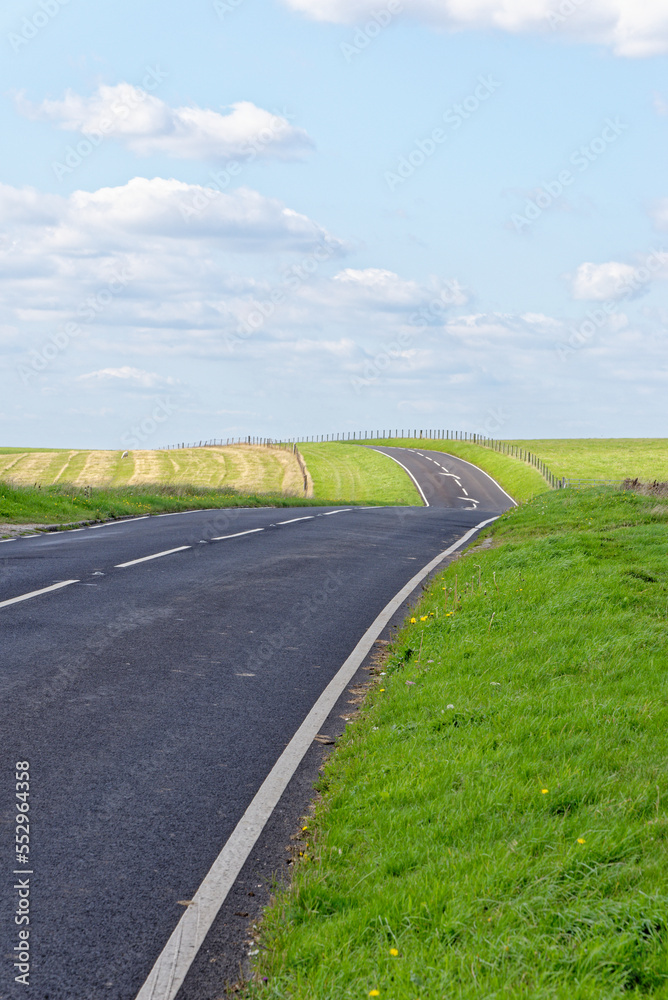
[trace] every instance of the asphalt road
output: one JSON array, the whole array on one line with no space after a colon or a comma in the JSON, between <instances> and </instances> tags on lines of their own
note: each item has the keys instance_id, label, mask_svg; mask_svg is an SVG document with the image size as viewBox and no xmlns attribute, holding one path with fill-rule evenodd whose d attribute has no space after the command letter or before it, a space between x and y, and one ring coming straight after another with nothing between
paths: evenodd
<instances>
[{"instance_id":1,"label":"asphalt road","mask_svg":"<svg viewBox=\"0 0 668 1000\"><path fill-rule=\"evenodd\" d=\"M29 996L38 1000L134 1000L174 928L253 797L316 700L378 614L416 572L475 525L512 505L510 499L478 469L446 455L383 448L414 475L430 506L425 508L257 509L194 512L129 520L79 530L37 535L0 544L0 727L3 765L1 811L4 878L0 999ZM247 926L267 898L272 875L286 869L286 845L310 799L325 748L316 743L304 758L217 917L178 994L178 1000L215 1000L252 950ZM14 762L30 762L30 875L13 875L16 816ZM20 879L30 878L30 989L14 981L19 926L14 923ZM344 727L351 697L343 695L321 732L333 737ZM367 676L365 663L352 684ZM402 621L406 602L393 620Z\"/></svg>"}]
</instances>

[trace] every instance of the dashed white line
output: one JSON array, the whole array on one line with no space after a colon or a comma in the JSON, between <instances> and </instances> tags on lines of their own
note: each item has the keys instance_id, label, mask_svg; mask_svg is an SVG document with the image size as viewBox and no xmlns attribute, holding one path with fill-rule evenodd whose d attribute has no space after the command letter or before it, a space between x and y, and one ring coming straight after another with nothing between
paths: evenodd
<instances>
[{"instance_id":1,"label":"dashed white line","mask_svg":"<svg viewBox=\"0 0 668 1000\"><path fill-rule=\"evenodd\" d=\"M346 509L342 509L326 512L319 516L331 516L331 515L349 511L353 509L352 508L348 508ZM364 509L370 509L368 508L361 508Z\"/></svg>"},{"instance_id":2,"label":"dashed white line","mask_svg":"<svg viewBox=\"0 0 668 1000\"><path fill-rule=\"evenodd\" d=\"M11 538L7 539L2 539L0 540L0 544L4 542L9 542L19 540L16 538Z\"/></svg>"},{"instance_id":3,"label":"dashed white line","mask_svg":"<svg viewBox=\"0 0 668 1000\"><path fill-rule=\"evenodd\" d=\"M266 529L263 528L257 528L223 536L216 536L211 539L212 541L217 540L223 540L238 537L249 534L254 533L260 532Z\"/></svg>"},{"instance_id":4,"label":"dashed white line","mask_svg":"<svg viewBox=\"0 0 668 1000\"><path fill-rule=\"evenodd\" d=\"M148 561L191 548L189 544L143 557L120 564L116 564L114 568L124 568Z\"/></svg>"},{"instance_id":5,"label":"dashed white line","mask_svg":"<svg viewBox=\"0 0 668 1000\"><path fill-rule=\"evenodd\" d=\"M310 516L306 516L287 520L281 522L277 522L278 525L282 525L294 523L305 520L312 519L316 516L311 514Z\"/></svg>"},{"instance_id":6,"label":"dashed white line","mask_svg":"<svg viewBox=\"0 0 668 1000\"><path fill-rule=\"evenodd\" d=\"M72 584L80 582L79 580L66 580L42 589L27 593L17 597L0 602L0 608L15 604L32 598L44 594L61 589Z\"/></svg>"}]
</instances>

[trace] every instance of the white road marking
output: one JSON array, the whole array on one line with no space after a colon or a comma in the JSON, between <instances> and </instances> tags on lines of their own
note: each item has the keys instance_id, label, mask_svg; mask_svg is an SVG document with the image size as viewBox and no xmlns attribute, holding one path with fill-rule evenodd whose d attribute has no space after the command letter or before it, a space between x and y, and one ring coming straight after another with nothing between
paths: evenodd
<instances>
[{"instance_id":1,"label":"white road marking","mask_svg":"<svg viewBox=\"0 0 668 1000\"><path fill-rule=\"evenodd\" d=\"M316 515L307 516L286 520L287 521L277 522L278 525L282 525L294 523L305 520L309 519L313 519Z\"/></svg>"},{"instance_id":2,"label":"white road marking","mask_svg":"<svg viewBox=\"0 0 668 1000\"><path fill-rule=\"evenodd\" d=\"M461 487L463 493L467 496L468 496L467 490L463 487Z\"/></svg>"},{"instance_id":3,"label":"white road marking","mask_svg":"<svg viewBox=\"0 0 668 1000\"><path fill-rule=\"evenodd\" d=\"M481 502L472 498L467 495L467 496L463 497L463 496L458 497L458 499L461 499L467 501L467 502L477 504ZM474 508L466 508L469 509L476 509Z\"/></svg>"},{"instance_id":4,"label":"white road marking","mask_svg":"<svg viewBox=\"0 0 668 1000\"><path fill-rule=\"evenodd\" d=\"M0 543L7 542L15 541L18 539L16 538L11 538L7 539L2 539L1 538Z\"/></svg>"},{"instance_id":5,"label":"white road marking","mask_svg":"<svg viewBox=\"0 0 668 1000\"><path fill-rule=\"evenodd\" d=\"M423 500L425 506L429 507L430 505L426 498L422 489L414 476L406 466L393 456L381 451L378 449L373 449L391 459L401 466L414 482Z\"/></svg>"},{"instance_id":6,"label":"white road marking","mask_svg":"<svg viewBox=\"0 0 668 1000\"><path fill-rule=\"evenodd\" d=\"M458 480L460 478L455 474L453 474L446 471L439 473L439 475L447 476Z\"/></svg>"},{"instance_id":7,"label":"white road marking","mask_svg":"<svg viewBox=\"0 0 668 1000\"><path fill-rule=\"evenodd\" d=\"M72 584L80 582L79 580L67 580L55 584L17 597L0 602L0 608L15 604L32 598L44 594L63 588Z\"/></svg>"},{"instance_id":8,"label":"white road marking","mask_svg":"<svg viewBox=\"0 0 668 1000\"><path fill-rule=\"evenodd\" d=\"M512 502L514 506L518 506L517 502L507 493L493 477L484 470L473 463L467 461L456 456L451 456L462 463L470 466L484 475Z\"/></svg>"},{"instance_id":9,"label":"white road marking","mask_svg":"<svg viewBox=\"0 0 668 1000\"><path fill-rule=\"evenodd\" d=\"M377 639L394 614L428 574L480 529L498 518L494 517L480 523L465 533L461 538L421 569L391 600L367 630L332 680L322 693L268 775L210 869L157 959L147 979L137 995L136 1000L174 1000L217 914L293 775L336 703Z\"/></svg>"},{"instance_id":10,"label":"white road marking","mask_svg":"<svg viewBox=\"0 0 668 1000\"><path fill-rule=\"evenodd\" d=\"M224 540L230 538L240 537L240 536L258 532L265 530L264 528L259 528L255 529L251 529L244 531L228 535L222 536L215 536L210 540Z\"/></svg>"},{"instance_id":11,"label":"white road marking","mask_svg":"<svg viewBox=\"0 0 668 1000\"><path fill-rule=\"evenodd\" d=\"M116 564L114 568L124 568L148 561L191 548L191 545L185 545L136 559L120 564Z\"/></svg>"},{"instance_id":12,"label":"white road marking","mask_svg":"<svg viewBox=\"0 0 668 1000\"><path fill-rule=\"evenodd\" d=\"M125 524L140 520L146 519L151 515L144 515L136 517L120 519L89 526L89 530L95 529L108 526L112 526L120 524Z\"/></svg>"},{"instance_id":13,"label":"white road marking","mask_svg":"<svg viewBox=\"0 0 668 1000\"><path fill-rule=\"evenodd\" d=\"M346 509L340 509L323 513L323 514L319 516L331 516L331 515L349 511L353 509L352 508L348 508ZM361 508L364 509L370 509L368 508Z\"/></svg>"}]
</instances>

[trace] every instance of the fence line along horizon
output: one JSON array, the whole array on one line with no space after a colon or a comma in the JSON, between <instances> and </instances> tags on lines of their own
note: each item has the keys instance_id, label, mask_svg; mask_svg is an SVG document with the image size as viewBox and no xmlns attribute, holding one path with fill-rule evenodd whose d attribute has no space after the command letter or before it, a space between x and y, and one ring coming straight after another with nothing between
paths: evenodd
<instances>
[{"instance_id":1,"label":"fence line along horizon","mask_svg":"<svg viewBox=\"0 0 668 1000\"><path fill-rule=\"evenodd\" d=\"M172 450L190 448L240 446L244 445L290 449L297 457L306 481L306 473L302 457L298 450L298 444L321 443L351 443L360 444L370 441L416 440L460 441L491 449L531 465L540 473L552 489L564 488L570 481L565 478L554 475L545 462L529 450L502 440L487 437L481 433L440 429L411 429L392 432L384 430L354 431L296 437L278 440L250 435L236 438L201 440L197 442L163 446L162 450Z\"/></svg>"}]
</instances>

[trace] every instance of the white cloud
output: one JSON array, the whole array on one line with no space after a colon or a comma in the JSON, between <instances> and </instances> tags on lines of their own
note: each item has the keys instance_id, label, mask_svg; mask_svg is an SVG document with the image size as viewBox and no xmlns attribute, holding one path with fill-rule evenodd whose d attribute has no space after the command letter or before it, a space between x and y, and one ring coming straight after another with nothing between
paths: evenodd
<instances>
[{"instance_id":1,"label":"white cloud","mask_svg":"<svg viewBox=\"0 0 668 1000\"><path fill-rule=\"evenodd\" d=\"M229 193L172 179L136 177L122 186L92 191L75 191L67 198L55 195L43 195L30 188L18 189L0 183L0 226L13 226L15 236L14 255L33 249L42 253L72 254L81 257L110 253L117 250L137 250L165 239L189 242L206 240L237 250L290 249L304 251L329 238L342 249L344 244L328 236L324 229L276 199L268 198L246 187Z\"/></svg>"},{"instance_id":2,"label":"white cloud","mask_svg":"<svg viewBox=\"0 0 668 1000\"><path fill-rule=\"evenodd\" d=\"M418 307L427 304L430 299L438 301L441 311L447 306L464 304L468 297L463 287L457 281L445 282L433 277L427 284L421 284L413 280L407 280L388 270L376 268L356 269L346 268L334 276L337 297L344 294L349 301L355 300L365 304L375 303L379 307L392 310Z\"/></svg>"},{"instance_id":3,"label":"white cloud","mask_svg":"<svg viewBox=\"0 0 668 1000\"><path fill-rule=\"evenodd\" d=\"M586 262L580 265L572 281L572 293L574 298L578 300L616 300L624 298L628 293L629 282L633 279L635 269L630 265L612 261L598 265L590 262Z\"/></svg>"},{"instance_id":4,"label":"white cloud","mask_svg":"<svg viewBox=\"0 0 668 1000\"><path fill-rule=\"evenodd\" d=\"M179 159L243 160L261 158L295 159L300 157L314 146L306 131L290 124L285 115L264 110L247 101L235 102L225 113L193 106L173 108L155 96L128 83L113 86L101 85L91 97L82 97L69 89L62 100L45 100L39 104L30 103L21 92L16 99L19 110L30 118L55 122L61 129L78 132L100 139L110 135L141 156L160 154Z\"/></svg>"},{"instance_id":5,"label":"white cloud","mask_svg":"<svg viewBox=\"0 0 668 1000\"><path fill-rule=\"evenodd\" d=\"M106 368L80 375L76 380L92 383L124 382L133 387L153 388L178 385L178 381L172 377L163 377L154 372L149 372L128 366L117 368Z\"/></svg>"},{"instance_id":6,"label":"white cloud","mask_svg":"<svg viewBox=\"0 0 668 1000\"><path fill-rule=\"evenodd\" d=\"M514 34L533 33L562 37L574 41L601 44L611 47L616 54L629 57L649 56L668 52L668 8L664 0L403 0L402 13L450 31L496 29ZM316 20L338 23L360 23L373 17L380 5L374 0L285 0L289 6Z\"/></svg>"},{"instance_id":7,"label":"white cloud","mask_svg":"<svg viewBox=\"0 0 668 1000\"><path fill-rule=\"evenodd\" d=\"M600 264L585 262L580 265L571 280L573 298L577 300L602 301L616 301L635 298L647 292L653 280L668 278L668 253L660 250L655 250L640 261L637 266L615 261L611 261Z\"/></svg>"}]
</instances>

